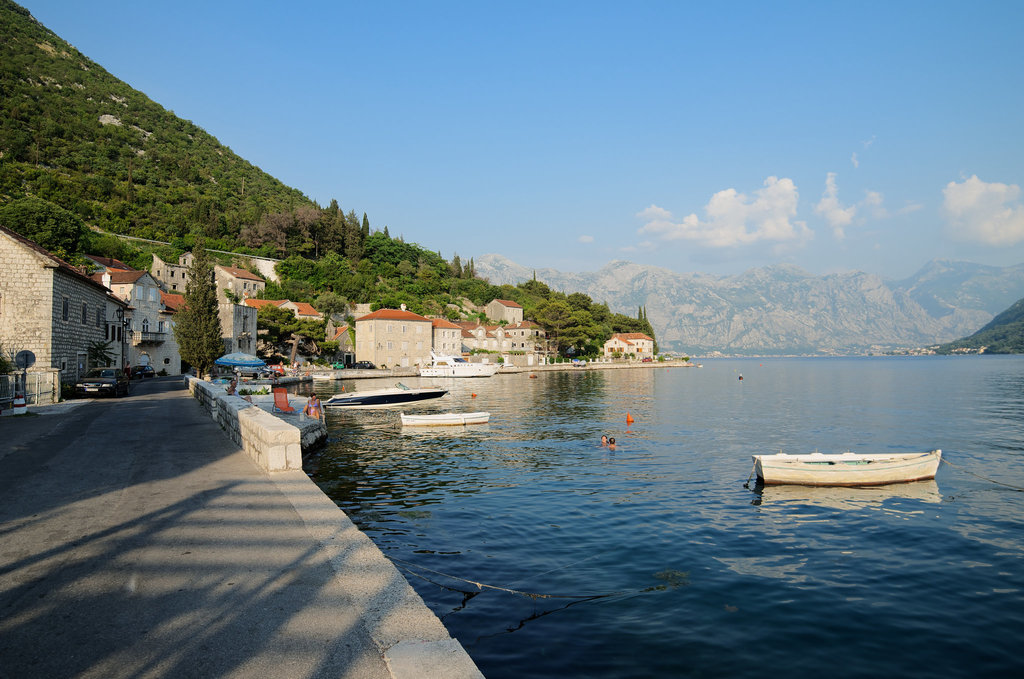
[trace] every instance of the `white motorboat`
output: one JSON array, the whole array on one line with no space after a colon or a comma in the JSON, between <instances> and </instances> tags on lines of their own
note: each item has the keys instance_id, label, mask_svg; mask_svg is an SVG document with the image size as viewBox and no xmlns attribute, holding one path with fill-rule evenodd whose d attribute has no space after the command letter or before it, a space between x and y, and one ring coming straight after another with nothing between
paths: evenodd
<instances>
[{"instance_id":1,"label":"white motorboat","mask_svg":"<svg viewBox=\"0 0 1024 679\"><path fill-rule=\"evenodd\" d=\"M474 363L457 356L438 355L431 352L431 366L420 367L420 376L425 377L491 377L499 370L499 364L481 363Z\"/></svg>"},{"instance_id":2,"label":"white motorboat","mask_svg":"<svg viewBox=\"0 0 1024 679\"><path fill-rule=\"evenodd\" d=\"M470 413L413 414L401 413L401 421L403 426L457 426L488 423L490 412L472 412Z\"/></svg>"},{"instance_id":3,"label":"white motorboat","mask_svg":"<svg viewBox=\"0 0 1024 679\"><path fill-rule=\"evenodd\" d=\"M440 398L449 393L446 389L435 387L411 388L399 383L396 387L358 392L352 392L336 394L322 402L325 407L366 408L379 408L404 405L411 403Z\"/></svg>"},{"instance_id":4,"label":"white motorboat","mask_svg":"<svg viewBox=\"0 0 1024 679\"><path fill-rule=\"evenodd\" d=\"M909 482L934 478L941 459L941 449L922 453L901 453L857 454L850 452L835 454L812 453L791 455L783 453L771 455L753 455L754 470L758 478L766 485L790 484L816 486L869 486Z\"/></svg>"}]
</instances>

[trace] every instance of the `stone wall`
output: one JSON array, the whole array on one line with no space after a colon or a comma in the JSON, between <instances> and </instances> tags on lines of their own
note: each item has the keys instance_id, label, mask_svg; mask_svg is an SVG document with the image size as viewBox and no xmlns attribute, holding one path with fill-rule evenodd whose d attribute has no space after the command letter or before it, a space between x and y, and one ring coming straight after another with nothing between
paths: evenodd
<instances>
[{"instance_id":1,"label":"stone wall","mask_svg":"<svg viewBox=\"0 0 1024 679\"><path fill-rule=\"evenodd\" d=\"M237 444L266 472L302 470L302 455L305 431L265 411L239 396L228 396L224 391L223 387L186 375L184 379L189 390L227 434ZM317 440L321 441L326 438L326 429L322 423L308 420L309 428L315 436L305 435L307 449Z\"/></svg>"}]
</instances>

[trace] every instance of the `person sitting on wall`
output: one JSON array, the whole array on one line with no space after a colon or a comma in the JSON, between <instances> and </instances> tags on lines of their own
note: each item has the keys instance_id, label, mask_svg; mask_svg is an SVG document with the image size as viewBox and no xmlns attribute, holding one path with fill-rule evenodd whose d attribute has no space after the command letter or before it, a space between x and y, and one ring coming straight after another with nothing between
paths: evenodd
<instances>
[{"instance_id":1,"label":"person sitting on wall","mask_svg":"<svg viewBox=\"0 0 1024 679\"><path fill-rule=\"evenodd\" d=\"M303 415L320 420L324 416L322 405L316 394L312 394L307 401L302 411Z\"/></svg>"}]
</instances>

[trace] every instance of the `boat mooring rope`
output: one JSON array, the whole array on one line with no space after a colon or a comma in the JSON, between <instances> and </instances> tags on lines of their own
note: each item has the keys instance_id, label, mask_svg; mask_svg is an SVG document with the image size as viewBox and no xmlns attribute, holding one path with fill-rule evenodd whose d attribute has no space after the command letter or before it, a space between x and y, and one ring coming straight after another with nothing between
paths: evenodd
<instances>
[{"instance_id":1,"label":"boat mooring rope","mask_svg":"<svg viewBox=\"0 0 1024 679\"><path fill-rule=\"evenodd\" d=\"M421 571L433 574L475 586L477 590L490 589L509 593L533 599L564 599L593 600L634 593L625 591L568 595L562 594L546 594L530 592L488 584L463 578L431 569L394 557L389 557L391 561L396 562L397 567L410 574L440 587L465 594L471 594L475 592L462 590L444 585L422 575Z\"/></svg>"},{"instance_id":2,"label":"boat mooring rope","mask_svg":"<svg viewBox=\"0 0 1024 679\"><path fill-rule=\"evenodd\" d=\"M941 458L941 462L982 480L1020 492L1024 492L1024 487L1021 487L1005 483L989 478L982 476L949 461L945 457Z\"/></svg>"}]
</instances>

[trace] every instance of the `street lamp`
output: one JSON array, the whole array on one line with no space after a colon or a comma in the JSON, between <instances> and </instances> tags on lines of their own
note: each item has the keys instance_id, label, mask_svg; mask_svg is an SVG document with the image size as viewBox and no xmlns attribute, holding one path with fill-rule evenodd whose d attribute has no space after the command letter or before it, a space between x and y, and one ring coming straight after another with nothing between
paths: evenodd
<instances>
[{"instance_id":1,"label":"street lamp","mask_svg":"<svg viewBox=\"0 0 1024 679\"><path fill-rule=\"evenodd\" d=\"M125 317L125 311L123 307L118 307L115 312L116 316L118 320L121 340L121 360L122 368L124 368L126 364L127 344L127 329L131 319Z\"/></svg>"}]
</instances>

